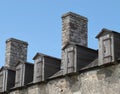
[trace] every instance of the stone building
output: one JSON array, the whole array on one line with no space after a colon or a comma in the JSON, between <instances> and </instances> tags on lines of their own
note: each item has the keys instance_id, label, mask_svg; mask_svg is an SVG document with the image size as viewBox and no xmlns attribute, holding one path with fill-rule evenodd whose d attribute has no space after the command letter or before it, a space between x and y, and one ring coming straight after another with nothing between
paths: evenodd
<instances>
[{"instance_id":1,"label":"stone building","mask_svg":"<svg viewBox=\"0 0 120 94\"><path fill-rule=\"evenodd\" d=\"M61 59L51 56L50 56L37 52L33 59L35 64L27 62L27 49L28 43L17 39L11 38L6 41L6 60L5 64L0 70L0 94L120 94L120 39L120 33L115 31L109 30L104 28L101 31L96 37L98 39L99 43L99 49L97 50L89 48L88 47L88 35L87 24L88 20L87 18L71 12L68 12L62 16L62 45L61 52L62 56Z\"/></svg>"}]
</instances>

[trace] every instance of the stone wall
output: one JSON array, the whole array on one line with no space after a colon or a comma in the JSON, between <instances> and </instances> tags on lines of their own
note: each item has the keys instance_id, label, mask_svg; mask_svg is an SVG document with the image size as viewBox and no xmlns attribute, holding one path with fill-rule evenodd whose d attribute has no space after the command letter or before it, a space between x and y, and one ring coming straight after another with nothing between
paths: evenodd
<instances>
[{"instance_id":1,"label":"stone wall","mask_svg":"<svg viewBox=\"0 0 120 94\"><path fill-rule=\"evenodd\" d=\"M54 79L52 81L52 79L47 82L40 83L35 85L28 86L27 88L25 87L22 88L17 90L14 90L7 94L120 94L120 71L120 64L116 64L118 65L112 65L104 67L100 67L95 69L91 69L87 71L82 72L78 74L71 75L67 75L63 77Z\"/></svg>"}]
</instances>

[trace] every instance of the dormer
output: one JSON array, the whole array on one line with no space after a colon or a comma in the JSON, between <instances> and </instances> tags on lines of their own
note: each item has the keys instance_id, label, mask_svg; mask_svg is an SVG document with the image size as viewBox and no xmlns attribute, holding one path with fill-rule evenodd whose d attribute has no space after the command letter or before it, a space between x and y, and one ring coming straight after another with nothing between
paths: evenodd
<instances>
[{"instance_id":1,"label":"dormer","mask_svg":"<svg viewBox=\"0 0 120 94\"><path fill-rule=\"evenodd\" d=\"M63 51L64 53L64 57L63 55L64 59L63 57L64 61L64 65L62 71L63 69L63 73L64 75L67 74L72 74L81 70L87 69L86 68L87 66L98 57L98 53L97 50L96 50L83 46L77 44L71 45L68 44Z\"/></svg>"},{"instance_id":2,"label":"dormer","mask_svg":"<svg viewBox=\"0 0 120 94\"><path fill-rule=\"evenodd\" d=\"M34 83L35 83L47 80L48 78L58 72L60 69L61 60L57 58L50 56L40 53L37 53L33 59L34 61Z\"/></svg>"},{"instance_id":3,"label":"dormer","mask_svg":"<svg viewBox=\"0 0 120 94\"><path fill-rule=\"evenodd\" d=\"M10 89L14 87L15 83L15 71L10 69L6 67L2 67L0 70L0 93L3 92L5 92Z\"/></svg>"},{"instance_id":4,"label":"dormer","mask_svg":"<svg viewBox=\"0 0 120 94\"><path fill-rule=\"evenodd\" d=\"M98 38L99 42L99 60L98 58L99 62L99 65L102 65L110 63L115 63L120 57L120 33L110 30L106 29L102 29L102 31L95 37Z\"/></svg>"},{"instance_id":5,"label":"dormer","mask_svg":"<svg viewBox=\"0 0 120 94\"><path fill-rule=\"evenodd\" d=\"M18 61L17 65L16 63L16 72L15 83L15 87L20 87L28 84L32 82L33 80L33 71L34 65L31 63L26 62L19 60L21 61Z\"/></svg>"}]
</instances>

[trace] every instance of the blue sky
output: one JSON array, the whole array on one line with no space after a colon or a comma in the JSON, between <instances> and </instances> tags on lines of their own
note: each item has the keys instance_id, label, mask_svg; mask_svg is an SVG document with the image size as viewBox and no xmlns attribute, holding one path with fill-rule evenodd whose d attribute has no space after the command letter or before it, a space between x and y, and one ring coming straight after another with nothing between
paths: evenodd
<instances>
[{"instance_id":1,"label":"blue sky","mask_svg":"<svg viewBox=\"0 0 120 94\"><path fill-rule=\"evenodd\" d=\"M77 13L88 18L88 21L89 47L94 49L98 49L98 42L96 38L95 40L95 36L100 32L102 28L106 28L120 32L120 0L0 0L0 66L3 66L5 61L5 40L12 37L26 41L29 43L28 52L28 59L29 63L34 61L32 59L37 52L45 53L46 54L61 58L61 27L62 29L61 16L65 13L66 13L70 11Z\"/></svg>"}]
</instances>

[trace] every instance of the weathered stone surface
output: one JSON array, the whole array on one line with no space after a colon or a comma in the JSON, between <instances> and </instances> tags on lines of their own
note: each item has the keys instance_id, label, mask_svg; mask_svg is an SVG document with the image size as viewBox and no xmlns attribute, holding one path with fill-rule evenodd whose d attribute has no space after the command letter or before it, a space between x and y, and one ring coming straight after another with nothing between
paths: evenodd
<instances>
[{"instance_id":1,"label":"weathered stone surface","mask_svg":"<svg viewBox=\"0 0 120 94\"><path fill-rule=\"evenodd\" d=\"M71 43L69 44L74 43L81 45L86 46L87 46L87 18L71 12L68 13L63 15L62 18L62 48L64 48L67 44Z\"/></svg>"},{"instance_id":2,"label":"weathered stone surface","mask_svg":"<svg viewBox=\"0 0 120 94\"><path fill-rule=\"evenodd\" d=\"M11 94L20 94L20 91L19 90L15 90L15 91L8 93Z\"/></svg>"},{"instance_id":3,"label":"weathered stone surface","mask_svg":"<svg viewBox=\"0 0 120 94\"><path fill-rule=\"evenodd\" d=\"M117 65L114 65L107 67L94 70L93 70L76 75L70 76L66 76L62 78L58 78L50 81L46 83L43 83L27 87L27 88L17 91L14 91L8 94L120 94L120 64Z\"/></svg>"}]
</instances>

